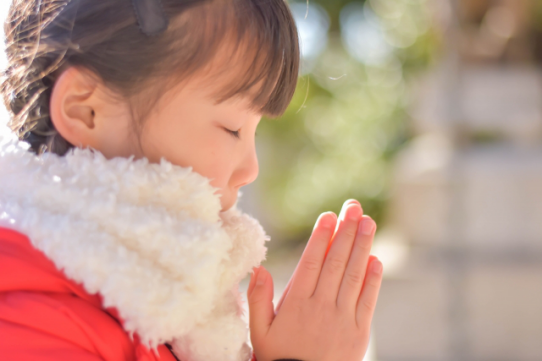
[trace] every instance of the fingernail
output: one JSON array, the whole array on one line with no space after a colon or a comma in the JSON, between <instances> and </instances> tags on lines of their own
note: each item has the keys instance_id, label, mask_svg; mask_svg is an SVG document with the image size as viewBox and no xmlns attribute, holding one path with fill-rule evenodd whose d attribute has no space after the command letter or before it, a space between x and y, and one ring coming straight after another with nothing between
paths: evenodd
<instances>
[{"instance_id":1,"label":"fingernail","mask_svg":"<svg viewBox=\"0 0 542 361\"><path fill-rule=\"evenodd\" d=\"M361 210L359 206L357 205L349 205L346 211L346 215L348 219L357 221L360 218L361 214Z\"/></svg>"},{"instance_id":2,"label":"fingernail","mask_svg":"<svg viewBox=\"0 0 542 361\"><path fill-rule=\"evenodd\" d=\"M263 269L260 269L257 276L256 284L257 286L261 286L266 283L265 282L267 277L266 276L266 271L265 273Z\"/></svg>"},{"instance_id":3,"label":"fingernail","mask_svg":"<svg viewBox=\"0 0 542 361\"><path fill-rule=\"evenodd\" d=\"M356 204L360 205L360 202L354 199L350 199L346 201L345 204L345 205L352 204Z\"/></svg>"},{"instance_id":4,"label":"fingernail","mask_svg":"<svg viewBox=\"0 0 542 361\"><path fill-rule=\"evenodd\" d=\"M341 208L338 219L343 221L346 214L346 212L350 204L355 203L360 203L353 199L349 199L344 202Z\"/></svg>"},{"instance_id":5,"label":"fingernail","mask_svg":"<svg viewBox=\"0 0 542 361\"><path fill-rule=\"evenodd\" d=\"M331 228L333 225L335 218L335 214L332 212L328 212L321 214L317 220L313 229L314 230L318 226L326 228Z\"/></svg>"},{"instance_id":6,"label":"fingernail","mask_svg":"<svg viewBox=\"0 0 542 361\"><path fill-rule=\"evenodd\" d=\"M375 226L375 224L373 220L369 218L363 220L361 226L362 230L362 234L368 236L373 234Z\"/></svg>"},{"instance_id":7,"label":"fingernail","mask_svg":"<svg viewBox=\"0 0 542 361\"><path fill-rule=\"evenodd\" d=\"M375 273L376 274L380 274L383 270L383 266L381 262L377 259L375 259L371 264L371 272Z\"/></svg>"},{"instance_id":8,"label":"fingernail","mask_svg":"<svg viewBox=\"0 0 542 361\"><path fill-rule=\"evenodd\" d=\"M315 223L313 229L313 231L319 226L322 219L325 213L321 213L323 214L320 214Z\"/></svg>"}]
</instances>

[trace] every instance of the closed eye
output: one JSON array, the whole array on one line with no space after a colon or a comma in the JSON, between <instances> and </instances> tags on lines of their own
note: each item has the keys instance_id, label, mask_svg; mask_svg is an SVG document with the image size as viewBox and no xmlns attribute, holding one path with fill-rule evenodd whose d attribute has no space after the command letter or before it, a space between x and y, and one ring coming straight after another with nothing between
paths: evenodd
<instances>
[{"instance_id":1,"label":"closed eye","mask_svg":"<svg viewBox=\"0 0 542 361\"><path fill-rule=\"evenodd\" d=\"M224 129L233 136L238 139L240 138L239 131L240 130L235 131L225 128Z\"/></svg>"}]
</instances>

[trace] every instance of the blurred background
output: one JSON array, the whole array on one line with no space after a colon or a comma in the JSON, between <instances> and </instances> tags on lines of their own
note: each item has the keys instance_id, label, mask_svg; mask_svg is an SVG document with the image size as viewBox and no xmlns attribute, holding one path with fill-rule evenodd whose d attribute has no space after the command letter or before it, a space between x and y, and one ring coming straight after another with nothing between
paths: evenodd
<instances>
[{"instance_id":1,"label":"blurred background","mask_svg":"<svg viewBox=\"0 0 542 361\"><path fill-rule=\"evenodd\" d=\"M274 274L277 299L293 271L318 215L327 210L338 212L344 200L352 197L361 201L365 212L377 220L379 227L374 249L385 266L385 278L374 322L372 344L366 361L542 361L542 0L313 0L290 3L301 34L303 64L298 89L291 105L283 118L261 122L257 140L261 170L259 180L244 190L241 207L258 218L272 237L265 266ZM0 12L4 14L10 2L2 0Z\"/></svg>"},{"instance_id":2,"label":"blurred background","mask_svg":"<svg viewBox=\"0 0 542 361\"><path fill-rule=\"evenodd\" d=\"M301 33L304 65L298 91L285 117L262 123L258 135L261 177L245 194L244 205L265 224L272 237L267 266L275 276L277 296L281 294L319 213L329 210L338 212L345 198L359 198L366 212L380 223L374 250L384 263L385 278L373 325L373 341L367 360L394 361L542 360L542 72L542 0L369 0L363 1L313 0L291 4Z\"/></svg>"}]
</instances>

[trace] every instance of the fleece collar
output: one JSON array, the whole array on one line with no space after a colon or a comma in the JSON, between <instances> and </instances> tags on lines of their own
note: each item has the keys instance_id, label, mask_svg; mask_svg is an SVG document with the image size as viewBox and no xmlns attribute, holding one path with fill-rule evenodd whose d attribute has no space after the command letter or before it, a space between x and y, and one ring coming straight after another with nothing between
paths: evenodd
<instances>
[{"instance_id":1,"label":"fleece collar","mask_svg":"<svg viewBox=\"0 0 542 361\"><path fill-rule=\"evenodd\" d=\"M62 158L53 154L33 155L22 142L0 140L0 224L28 235L34 247L42 251L71 279L82 284L89 293L101 293L105 307L115 307L124 321L125 331L137 334L150 348L169 341L178 357L185 360L247 360L250 356L247 340L247 326L241 318L238 285L241 279L264 259L266 250L264 244L267 238L257 221L235 209L220 213L220 199L207 179L187 168L178 167L164 160L159 164L151 164L145 159L138 160L122 158L107 159L97 151L75 149Z\"/></svg>"}]
</instances>

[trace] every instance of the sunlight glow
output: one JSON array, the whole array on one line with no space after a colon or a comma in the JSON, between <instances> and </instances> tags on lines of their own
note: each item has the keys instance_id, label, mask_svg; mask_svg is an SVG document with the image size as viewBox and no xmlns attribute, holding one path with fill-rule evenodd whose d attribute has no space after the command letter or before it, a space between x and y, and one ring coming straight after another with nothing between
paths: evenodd
<instances>
[{"instance_id":1,"label":"sunlight glow","mask_svg":"<svg viewBox=\"0 0 542 361\"><path fill-rule=\"evenodd\" d=\"M301 70L302 74L310 72L317 58L326 48L328 41L328 34L330 23L329 17L325 9L315 3L296 2L289 4L297 26L300 40L301 52L303 62Z\"/></svg>"},{"instance_id":2,"label":"sunlight glow","mask_svg":"<svg viewBox=\"0 0 542 361\"><path fill-rule=\"evenodd\" d=\"M359 61L365 64L379 64L384 62L392 55L393 49L387 42L383 28L378 18L370 8L357 3L351 3L343 8L340 15L343 42L345 47L351 55Z\"/></svg>"}]
</instances>

